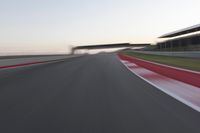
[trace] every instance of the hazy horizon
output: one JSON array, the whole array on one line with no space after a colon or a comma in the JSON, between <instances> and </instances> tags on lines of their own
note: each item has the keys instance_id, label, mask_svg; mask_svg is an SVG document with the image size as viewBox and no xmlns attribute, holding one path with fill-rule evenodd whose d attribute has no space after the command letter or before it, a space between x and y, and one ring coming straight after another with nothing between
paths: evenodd
<instances>
[{"instance_id":1,"label":"hazy horizon","mask_svg":"<svg viewBox=\"0 0 200 133\"><path fill-rule=\"evenodd\" d=\"M147 1L143 0L103 0L99 1L95 0L85 0L84 2L80 0L17 0L19 1L11 0L0 0L0 55L8 54L21 53L37 54L44 53L65 53L70 47L80 45L119 43L127 42L132 43L148 43L146 42L154 43L157 37L163 34L200 23L200 18L199 14L200 10L200 0L167 0L169 1L151 0Z\"/></svg>"}]
</instances>

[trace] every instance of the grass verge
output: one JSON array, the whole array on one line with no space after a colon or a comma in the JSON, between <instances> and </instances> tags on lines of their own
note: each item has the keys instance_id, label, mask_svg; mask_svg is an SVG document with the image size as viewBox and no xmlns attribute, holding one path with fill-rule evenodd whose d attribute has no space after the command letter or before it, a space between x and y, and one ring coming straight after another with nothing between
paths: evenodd
<instances>
[{"instance_id":1,"label":"grass verge","mask_svg":"<svg viewBox=\"0 0 200 133\"><path fill-rule=\"evenodd\" d=\"M129 51L123 51L125 52L121 52L124 54L135 57L150 61L159 63L168 65L177 67L187 69L196 71L200 71L200 59L188 58L175 57L167 56L155 55L145 54Z\"/></svg>"}]
</instances>

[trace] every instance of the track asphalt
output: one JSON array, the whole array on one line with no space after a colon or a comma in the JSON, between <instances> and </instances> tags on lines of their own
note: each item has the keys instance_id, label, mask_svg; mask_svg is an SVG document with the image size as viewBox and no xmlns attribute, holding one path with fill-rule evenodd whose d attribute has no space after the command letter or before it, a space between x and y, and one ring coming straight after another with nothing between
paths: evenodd
<instances>
[{"instance_id":1,"label":"track asphalt","mask_svg":"<svg viewBox=\"0 0 200 133\"><path fill-rule=\"evenodd\" d=\"M60 62L51 63L13 69L0 70L0 132L3 133L88 133L200 133L200 113L194 110L157 89L135 75L128 70L119 60L115 54L111 54L101 53L103 54L89 55L74 58L70 58Z\"/></svg>"}]
</instances>

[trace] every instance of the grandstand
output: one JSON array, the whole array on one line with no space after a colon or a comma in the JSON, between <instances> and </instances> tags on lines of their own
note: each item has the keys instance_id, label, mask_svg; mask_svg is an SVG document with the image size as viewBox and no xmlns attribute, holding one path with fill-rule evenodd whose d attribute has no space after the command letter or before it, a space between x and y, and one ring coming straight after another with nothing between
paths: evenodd
<instances>
[{"instance_id":1,"label":"grandstand","mask_svg":"<svg viewBox=\"0 0 200 133\"><path fill-rule=\"evenodd\" d=\"M160 36L159 38L164 39L166 40L161 42L157 43L157 48L158 50L169 51L173 50L178 51L183 51L187 50L192 51L199 51L200 49L200 24L197 25L183 29L173 32Z\"/></svg>"}]
</instances>

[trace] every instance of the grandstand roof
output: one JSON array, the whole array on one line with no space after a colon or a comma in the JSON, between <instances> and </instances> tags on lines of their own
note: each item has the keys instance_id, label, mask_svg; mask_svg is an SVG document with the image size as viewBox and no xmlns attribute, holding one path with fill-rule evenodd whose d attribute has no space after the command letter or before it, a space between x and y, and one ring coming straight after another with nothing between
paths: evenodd
<instances>
[{"instance_id":1,"label":"grandstand roof","mask_svg":"<svg viewBox=\"0 0 200 133\"><path fill-rule=\"evenodd\" d=\"M163 38L174 37L182 35L191 33L195 32L200 31L200 24L199 24L186 28L179 30L169 33L163 35L158 38Z\"/></svg>"}]
</instances>

